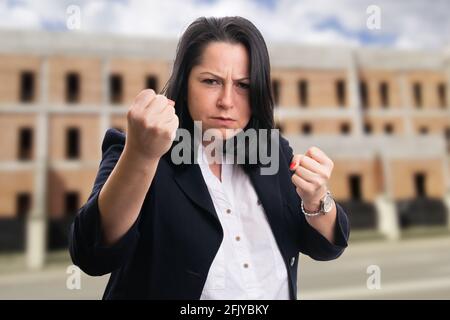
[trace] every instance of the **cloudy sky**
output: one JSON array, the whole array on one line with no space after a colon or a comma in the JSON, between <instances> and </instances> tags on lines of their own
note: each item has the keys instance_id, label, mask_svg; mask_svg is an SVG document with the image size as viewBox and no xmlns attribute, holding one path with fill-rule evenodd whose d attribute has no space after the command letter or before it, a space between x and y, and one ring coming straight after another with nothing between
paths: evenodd
<instances>
[{"instance_id":1,"label":"cloudy sky","mask_svg":"<svg viewBox=\"0 0 450 320\"><path fill-rule=\"evenodd\" d=\"M355 46L371 46L432 49L450 47L450 0L276 0L112 0L108 1L104 0L0 0L0 29L30 29L56 31L101 33L105 32L126 35L178 38L188 25L198 16L215 16L238 15L248 18L258 27L268 42L291 42L324 45L335 44ZM367 20L371 18L374 11L367 12L369 5L376 5L380 13L380 29L367 28ZM68 30L68 19L75 16L73 11L67 9L74 4L79 12L79 30Z\"/></svg>"}]
</instances>

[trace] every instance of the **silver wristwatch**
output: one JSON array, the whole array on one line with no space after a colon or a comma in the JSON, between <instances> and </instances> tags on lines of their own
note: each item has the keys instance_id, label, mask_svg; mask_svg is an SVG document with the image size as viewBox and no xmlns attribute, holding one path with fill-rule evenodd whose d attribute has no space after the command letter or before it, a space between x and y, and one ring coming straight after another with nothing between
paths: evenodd
<instances>
[{"instance_id":1,"label":"silver wristwatch","mask_svg":"<svg viewBox=\"0 0 450 320\"><path fill-rule=\"evenodd\" d=\"M320 207L318 211L314 212L308 212L304 209L303 200L301 202L301 209L304 215L310 217L327 214L329 212L330 212L333 206L333 199L330 191L327 191L327 192L324 197L320 200Z\"/></svg>"}]
</instances>

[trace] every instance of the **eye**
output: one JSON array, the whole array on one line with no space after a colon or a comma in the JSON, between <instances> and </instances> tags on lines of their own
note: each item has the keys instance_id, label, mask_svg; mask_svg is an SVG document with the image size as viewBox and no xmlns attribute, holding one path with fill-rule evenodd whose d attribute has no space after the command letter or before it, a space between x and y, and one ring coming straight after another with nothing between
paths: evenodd
<instances>
[{"instance_id":1,"label":"eye","mask_svg":"<svg viewBox=\"0 0 450 320\"><path fill-rule=\"evenodd\" d=\"M214 79L205 79L201 82L212 85L217 84L218 84L218 81Z\"/></svg>"},{"instance_id":2,"label":"eye","mask_svg":"<svg viewBox=\"0 0 450 320\"><path fill-rule=\"evenodd\" d=\"M247 89L245 90L249 89L250 85L248 83L244 83L240 82L242 83L238 83L238 86L243 89Z\"/></svg>"}]
</instances>

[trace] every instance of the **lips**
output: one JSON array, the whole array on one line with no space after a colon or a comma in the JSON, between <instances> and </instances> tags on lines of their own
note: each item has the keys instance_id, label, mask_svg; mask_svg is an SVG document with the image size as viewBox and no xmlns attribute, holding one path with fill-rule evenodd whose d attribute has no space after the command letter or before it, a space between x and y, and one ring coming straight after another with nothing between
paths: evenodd
<instances>
[{"instance_id":1,"label":"lips","mask_svg":"<svg viewBox=\"0 0 450 320\"><path fill-rule=\"evenodd\" d=\"M234 121L234 119L227 117L211 117L214 119L226 121Z\"/></svg>"}]
</instances>

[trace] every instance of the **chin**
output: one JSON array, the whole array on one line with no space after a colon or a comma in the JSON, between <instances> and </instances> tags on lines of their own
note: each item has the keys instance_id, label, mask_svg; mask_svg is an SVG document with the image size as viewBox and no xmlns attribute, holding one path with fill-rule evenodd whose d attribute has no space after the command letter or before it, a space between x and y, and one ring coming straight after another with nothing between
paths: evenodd
<instances>
[{"instance_id":1,"label":"chin","mask_svg":"<svg viewBox=\"0 0 450 320\"><path fill-rule=\"evenodd\" d=\"M221 133L222 140L227 140L233 137L234 136L238 133L238 129L228 128L222 128L220 129Z\"/></svg>"},{"instance_id":2,"label":"chin","mask_svg":"<svg viewBox=\"0 0 450 320\"><path fill-rule=\"evenodd\" d=\"M238 132L242 130L243 129L234 128L222 127L220 128L209 128L207 129L208 133L208 138L212 135L222 140L227 140L235 136Z\"/></svg>"}]
</instances>

